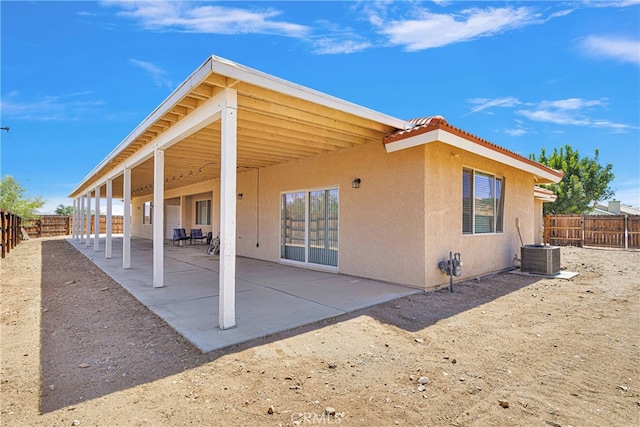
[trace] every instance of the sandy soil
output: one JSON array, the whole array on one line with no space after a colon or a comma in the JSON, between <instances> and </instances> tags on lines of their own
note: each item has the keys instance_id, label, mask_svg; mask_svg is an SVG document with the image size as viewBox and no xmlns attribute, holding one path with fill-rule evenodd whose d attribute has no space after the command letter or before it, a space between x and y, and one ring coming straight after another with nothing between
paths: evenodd
<instances>
[{"instance_id":1,"label":"sandy soil","mask_svg":"<svg viewBox=\"0 0 640 427\"><path fill-rule=\"evenodd\" d=\"M0 352L0 425L5 426L160 426L211 425L282 426L299 425L406 426L630 426L640 424L640 253L611 250L562 248L562 267L581 273L572 280L550 280L505 273L457 284L453 295L446 290L416 295L320 323L207 354L200 353L62 239L24 241L1 262Z\"/></svg>"}]
</instances>

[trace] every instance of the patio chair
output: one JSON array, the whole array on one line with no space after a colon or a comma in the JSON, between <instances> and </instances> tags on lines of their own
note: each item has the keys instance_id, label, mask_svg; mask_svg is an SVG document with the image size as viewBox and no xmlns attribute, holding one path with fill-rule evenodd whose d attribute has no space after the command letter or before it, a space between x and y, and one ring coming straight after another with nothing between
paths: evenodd
<instances>
[{"instance_id":1,"label":"patio chair","mask_svg":"<svg viewBox=\"0 0 640 427\"><path fill-rule=\"evenodd\" d=\"M188 234L187 236L184 228L179 228L181 229L173 229L173 236L172 243L175 247L177 241L179 246L181 241L191 240L191 238Z\"/></svg>"},{"instance_id":2,"label":"patio chair","mask_svg":"<svg viewBox=\"0 0 640 427\"><path fill-rule=\"evenodd\" d=\"M191 239L191 243L192 245L194 240L198 240L202 241L207 239L207 235L203 234L201 229L191 229L190 232Z\"/></svg>"}]
</instances>

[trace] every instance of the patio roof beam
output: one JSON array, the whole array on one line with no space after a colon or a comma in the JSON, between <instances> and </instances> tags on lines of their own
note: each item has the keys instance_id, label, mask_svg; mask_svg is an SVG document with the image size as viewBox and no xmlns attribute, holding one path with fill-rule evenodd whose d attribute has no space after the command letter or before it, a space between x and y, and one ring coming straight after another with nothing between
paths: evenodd
<instances>
[{"instance_id":1,"label":"patio roof beam","mask_svg":"<svg viewBox=\"0 0 640 427\"><path fill-rule=\"evenodd\" d=\"M129 156L127 162L127 168L133 168L154 156L154 149L167 149L181 140L214 122L219 120L225 97L225 92L223 91L202 104L188 115L164 132L160 134L144 147ZM109 179L112 179L119 175L122 171L116 168L101 177L99 182L94 183L94 185L101 185ZM77 187L73 192L80 190Z\"/></svg>"}]
</instances>

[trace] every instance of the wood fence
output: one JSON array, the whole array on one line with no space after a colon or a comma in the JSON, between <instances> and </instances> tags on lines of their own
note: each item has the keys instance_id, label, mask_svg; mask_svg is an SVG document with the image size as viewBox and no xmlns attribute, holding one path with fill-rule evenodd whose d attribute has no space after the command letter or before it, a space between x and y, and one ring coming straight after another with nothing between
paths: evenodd
<instances>
[{"instance_id":1,"label":"wood fence","mask_svg":"<svg viewBox=\"0 0 640 427\"><path fill-rule=\"evenodd\" d=\"M606 247L632 249L640 249L640 215L620 215L612 216L590 215L546 215L545 220L544 238L545 243L558 246L575 246L579 247L588 246Z\"/></svg>"},{"instance_id":2,"label":"wood fence","mask_svg":"<svg viewBox=\"0 0 640 427\"><path fill-rule=\"evenodd\" d=\"M28 235L33 238L38 237L46 237L68 235L72 234L73 226L73 216L43 215L40 218L26 222L24 228ZM122 216L112 215L112 234L119 234L123 233L123 225L124 221ZM99 233L103 234L106 233L106 215L99 215ZM91 216L90 226L91 234L95 233L95 221L94 216ZM81 234L86 234L86 225L83 219Z\"/></svg>"},{"instance_id":3,"label":"wood fence","mask_svg":"<svg viewBox=\"0 0 640 427\"><path fill-rule=\"evenodd\" d=\"M8 253L21 241L21 232L22 218L6 210L0 210L0 215L1 239L0 243L1 247L1 258L5 258Z\"/></svg>"}]
</instances>

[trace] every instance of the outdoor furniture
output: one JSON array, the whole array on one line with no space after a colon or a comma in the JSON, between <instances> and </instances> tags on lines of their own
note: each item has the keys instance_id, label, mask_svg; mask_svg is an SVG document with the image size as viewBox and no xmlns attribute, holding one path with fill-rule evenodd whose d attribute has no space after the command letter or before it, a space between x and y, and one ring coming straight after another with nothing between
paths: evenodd
<instances>
[{"instance_id":1,"label":"outdoor furniture","mask_svg":"<svg viewBox=\"0 0 640 427\"><path fill-rule=\"evenodd\" d=\"M207 239L207 235L203 234L201 229L191 229L190 232L191 239L191 243L192 245L194 240L198 240L202 241Z\"/></svg>"},{"instance_id":2,"label":"outdoor furniture","mask_svg":"<svg viewBox=\"0 0 640 427\"><path fill-rule=\"evenodd\" d=\"M181 228L177 229L173 229L173 238L172 243L175 247L177 241L179 246L181 241L191 240L190 236L186 234L186 232L184 228Z\"/></svg>"}]
</instances>

